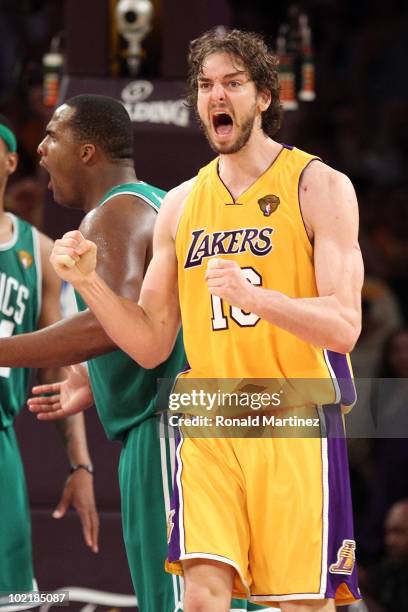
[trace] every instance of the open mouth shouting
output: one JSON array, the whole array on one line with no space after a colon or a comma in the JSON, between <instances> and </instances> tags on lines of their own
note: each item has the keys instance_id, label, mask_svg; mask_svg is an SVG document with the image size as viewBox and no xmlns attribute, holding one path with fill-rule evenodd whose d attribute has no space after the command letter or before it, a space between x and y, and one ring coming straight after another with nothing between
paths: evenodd
<instances>
[{"instance_id":1,"label":"open mouth shouting","mask_svg":"<svg viewBox=\"0 0 408 612\"><path fill-rule=\"evenodd\" d=\"M230 135L233 129L234 122L231 116L227 112L223 111L217 111L212 114L212 122L213 128L217 136L226 136Z\"/></svg>"},{"instance_id":2,"label":"open mouth shouting","mask_svg":"<svg viewBox=\"0 0 408 612\"><path fill-rule=\"evenodd\" d=\"M47 172L49 176L48 185L47 184L48 190L52 190L52 181L49 169L48 168L42 159L41 159L39 163L40 166Z\"/></svg>"}]
</instances>

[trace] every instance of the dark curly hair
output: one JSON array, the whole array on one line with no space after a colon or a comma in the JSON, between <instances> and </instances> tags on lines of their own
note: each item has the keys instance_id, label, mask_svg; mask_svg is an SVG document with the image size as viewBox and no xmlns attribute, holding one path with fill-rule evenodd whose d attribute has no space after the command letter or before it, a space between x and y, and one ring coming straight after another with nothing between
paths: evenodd
<instances>
[{"instance_id":1,"label":"dark curly hair","mask_svg":"<svg viewBox=\"0 0 408 612\"><path fill-rule=\"evenodd\" d=\"M189 65L187 102L190 107L196 109L198 89L198 78L202 71L203 63L208 55L219 52L227 53L241 61L259 92L267 90L271 95L271 102L267 110L262 113L262 129L269 136L273 137L280 127L282 111L279 95L279 85L277 68L278 62L277 57L269 51L262 37L256 33L242 31L235 29L227 31L218 27L210 30L191 42L188 60Z\"/></svg>"}]
</instances>

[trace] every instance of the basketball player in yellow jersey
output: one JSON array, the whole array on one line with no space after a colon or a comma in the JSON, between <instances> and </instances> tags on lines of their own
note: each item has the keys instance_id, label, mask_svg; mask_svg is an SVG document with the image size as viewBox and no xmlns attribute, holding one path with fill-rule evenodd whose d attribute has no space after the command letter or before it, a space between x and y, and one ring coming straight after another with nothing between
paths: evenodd
<instances>
[{"instance_id":1,"label":"basketball player in yellow jersey","mask_svg":"<svg viewBox=\"0 0 408 612\"><path fill-rule=\"evenodd\" d=\"M144 367L153 367L169 355L181 320L191 377L340 377L345 381L350 374L348 356L360 332L363 267L358 241L358 215L356 197L349 179L314 157L273 141L280 115L276 60L257 35L236 31L221 33L210 31L192 43L190 54L190 95L210 144L219 156L191 180L172 190L161 207L155 231L154 255L143 284L138 305L116 296L95 272L96 247L77 232L70 232L54 245L52 262L58 274L76 287L116 343ZM186 438L179 441L177 453L178 468L173 509L169 521L169 570L184 573L186 584L184 612L227 612L231 595L278 607L284 612L330 612L359 598L345 440L329 435L341 426L340 402L351 405L354 399L350 386L343 391L333 384L338 393L316 411L327 438Z\"/></svg>"}]
</instances>

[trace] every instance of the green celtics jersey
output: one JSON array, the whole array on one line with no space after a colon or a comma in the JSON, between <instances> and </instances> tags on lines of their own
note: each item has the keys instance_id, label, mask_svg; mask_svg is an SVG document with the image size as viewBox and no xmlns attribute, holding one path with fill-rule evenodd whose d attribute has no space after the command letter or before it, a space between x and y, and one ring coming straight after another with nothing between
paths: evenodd
<instances>
[{"instance_id":1,"label":"green celtics jersey","mask_svg":"<svg viewBox=\"0 0 408 612\"><path fill-rule=\"evenodd\" d=\"M122 439L130 428L134 427L153 415L157 410L156 404L157 380L161 378L166 379L174 378L184 367L186 362L181 334L180 333L172 353L166 362L154 369L145 370L136 363L123 351L119 350L95 358L88 361L90 379L96 406L99 416L107 435L111 439ZM98 205L102 205L119 195L132 195L140 199L157 211L165 194L162 190L142 182L120 185L107 192ZM79 294L75 294L79 310L84 310L86 306Z\"/></svg>"},{"instance_id":2,"label":"green celtics jersey","mask_svg":"<svg viewBox=\"0 0 408 612\"><path fill-rule=\"evenodd\" d=\"M41 307L41 296L42 288L40 251L37 231L31 225L8 213L13 223L13 237L6 243L0 243L0 337L8 337L18 334L35 331ZM0 367L0 428L10 426L26 399L30 373L29 369Z\"/></svg>"}]
</instances>

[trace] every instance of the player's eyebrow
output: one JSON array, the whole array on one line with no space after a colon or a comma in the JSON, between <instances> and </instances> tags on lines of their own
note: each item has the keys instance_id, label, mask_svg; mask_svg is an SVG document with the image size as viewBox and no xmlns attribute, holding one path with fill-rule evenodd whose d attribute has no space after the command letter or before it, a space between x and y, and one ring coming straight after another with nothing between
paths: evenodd
<instances>
[{"instance_id":1,"label":"player's eyebrow","mask_svg":"<svg viewBox=\"0 0 408 612\"><path fill-rule=\"evenodd\" d=\"M227 74L222 77L223 80L233 78L239 76L245 75L247 74L246 70L240 70L232 73ZM198 78L199 81L206 82L213 80L203 75L199 75Z\"/></svg>"},{"instance_id":2,"label":"player's eyebrow","mask_svg":"<svg viewBox=\"0 0 408 612\"><path fill-rule=\"evenodd\" d=\"M247 71L245 70L238 70L240 71L236 71L232 73L230 73L225 75L224 78L232 78L237 76L246 75L247 73Z\"/></svg>"}]
</instances>

